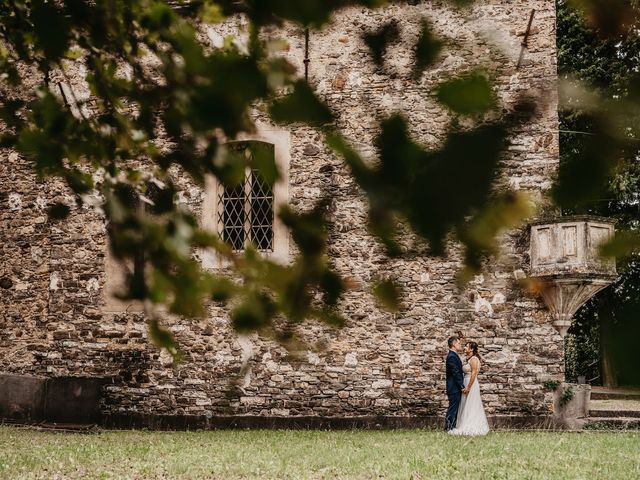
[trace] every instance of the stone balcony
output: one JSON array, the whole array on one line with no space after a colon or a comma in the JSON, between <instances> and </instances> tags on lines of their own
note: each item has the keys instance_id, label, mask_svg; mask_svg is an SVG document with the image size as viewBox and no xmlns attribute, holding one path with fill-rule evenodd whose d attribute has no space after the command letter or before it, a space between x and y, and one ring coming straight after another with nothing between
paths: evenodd
<instances>
[{"instance_id":1,"label":"stone balcony","mask_svg":"<svg viewBox=\"0 0 640 480\"><path fill-rule=\"evenodd\" d=\"M554 318L553 324L563 337L569 328L573 315L587 300L614 281L617 276L615 258L604 258L599 255L599 247L613 237L615 222L610 219L592 216L568 216L537 221L531 224L531 241L530 248L531 270L530 277L536 284Z\"/></svg>"}]
</instances>

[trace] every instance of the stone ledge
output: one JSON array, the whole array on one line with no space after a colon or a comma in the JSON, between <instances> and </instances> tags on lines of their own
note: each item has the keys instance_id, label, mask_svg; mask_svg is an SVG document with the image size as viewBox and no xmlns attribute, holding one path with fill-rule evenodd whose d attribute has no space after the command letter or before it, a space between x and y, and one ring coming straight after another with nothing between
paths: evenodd
<instances>
[{"instance_id":1,"label":"stone ledge","mask_svg":"<svg viewBox=\"0 0 640 480\"><path fill-rule=\"evenodd\" d=\"M556 223L561 222L561 223L580 222L586 221L587 222L597 222L613 224L617 224L618 220L610 217L606 217L586 214L579 214L577 215L567 215L559 216L550 215L542 217L528 223L528 226L533 226Z\"/></svg>"}]
</instances>

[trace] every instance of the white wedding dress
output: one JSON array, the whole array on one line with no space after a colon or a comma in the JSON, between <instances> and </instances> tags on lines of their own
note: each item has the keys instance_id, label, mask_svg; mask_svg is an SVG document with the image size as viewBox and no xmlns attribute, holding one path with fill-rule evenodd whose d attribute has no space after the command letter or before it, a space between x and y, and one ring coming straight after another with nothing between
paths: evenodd
<instances>
[{"instance_id":1,"label":"white wedding dress","mask_svg":"<svg viewBox=\"0 0 640 480\"><path fill-rule=\"evenodd\" d=\"M456 426L454 429L449 430L449 433L455 435L466 435L470 436L485 435L490 431L481 397L479 383L477 376L468 395L462 395L461 403L458 412ZM471 366L467 363L463 364L464 380L464 385L467 386L470 380L471 374ZM478 359L478 368L480 368L480 364Z\"/></svg>"}]
</instances>

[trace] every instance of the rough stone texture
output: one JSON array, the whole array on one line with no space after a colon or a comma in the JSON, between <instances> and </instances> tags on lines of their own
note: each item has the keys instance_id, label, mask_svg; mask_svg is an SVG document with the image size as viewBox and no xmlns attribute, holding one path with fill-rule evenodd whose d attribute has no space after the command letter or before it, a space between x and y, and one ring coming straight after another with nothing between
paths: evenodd
<instances>
[{"instance_id":1,"label":"rough stone texture","mask_svg":"<svg viewBox=\"0 0 640 480\"><path fill-rule=\"evenodd\" d=\"M585 418L589 416L591 391L591 386L584 384L573 384L563 383L554 391L553 412L553 418L559 424L571 429L579 429L583 427L586 422ZM563 396L570 396L570 398L563 400Z\"/></svg>"},{"instance_id":2,"label":"rough stone texture","mask_svg":"<svg viewBox=\"0 0 640 480\"><path fill-rule=\"evenodd\" d=\"M340 331L310 322L298 330L311 348L294 356L274 342L251 335L238 338L231 329L226 311L212 307L207 320L166 319L187 354L183 364L173 367L169 357L148 343L144 318L141 312L106 313L103 292L105 284L105 229L101 216L89 208L74 208L68 220L50 224L43 209L53 200L74 201L57 182L38 183L25 160L12 151L0 151L0 372L42 375L93 375L113 378L104 390L104 415L159 415L368 416L375 415L426 416L443 413L446 400L444 389L446 338L458 329L479 343L485 359L480 379L488 414L548 414L553 396L543 391L542 380L563 377L563 344L541 300L526 296L516 282L529 271L528 236L524 229L503 235L500 256L462 292L454 283L460 261L458 249L453 245L447 258L429 258L423 245L410 235L404 243L414 254L390 261L366 229L366 203L341 161L330 154L318 133L309 128L291 127L290 204L304 210L326 190L334 194L330 253L334 266L355 285L340 306L350 324ZM533 121L516 130L504 161L503 183L539 196L550 187L558 161L554 2L550 0L479 0L468 16L435 2L391 6L375 13L355 8L342 12L328 30L311 35L310 81L338 114L338 126L363 154L372 158L376 118L401 109L406 112L412 136L426 145L436 145L443 139L451 117L428 92L442 77L484 66L494 72L499 104L508 108L522 92L542 92L547 100ZM431 19L435 31L449 42L440 60L416 83L410 80L411 52L423 15ZM392 18L400 20L403 42L389 49L386 73L374 69L359 34ZM394 316L376 307L366 283L377 277L394 277L406 293L402 312ZM302 30L289 27L273 34L285 35L290 44L288 59L302 68L304 38ZM176 172L184 203L201 215L203 192ZM203 30L203 38L215 45L223 35L244 28L240 20ZM522 36L532 8L536 9L533 32L521 68L516 70ZM72 82L78 98L86 94L86 86L78 75Z\"/></svg>"}]
</instances>

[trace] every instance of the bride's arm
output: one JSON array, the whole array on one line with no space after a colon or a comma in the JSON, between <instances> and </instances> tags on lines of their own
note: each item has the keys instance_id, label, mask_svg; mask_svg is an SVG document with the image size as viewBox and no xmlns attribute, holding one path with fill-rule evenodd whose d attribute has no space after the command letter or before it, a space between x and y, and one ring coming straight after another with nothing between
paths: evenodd
<instances>
[{"instance_id":1,"label":"bride's arm","mask_svg":"<svg viewBox=\"0 0 640 480\"><path fill-rule=\"evenodd\" d=\"M470 390L478 374L478 369L479 371L478 364L479 360L475 357L472 357L469 361L469 363L471 367L471 374L469 382L466 388L467 391L471 391Z\"/></svg>"}]
</instances>

